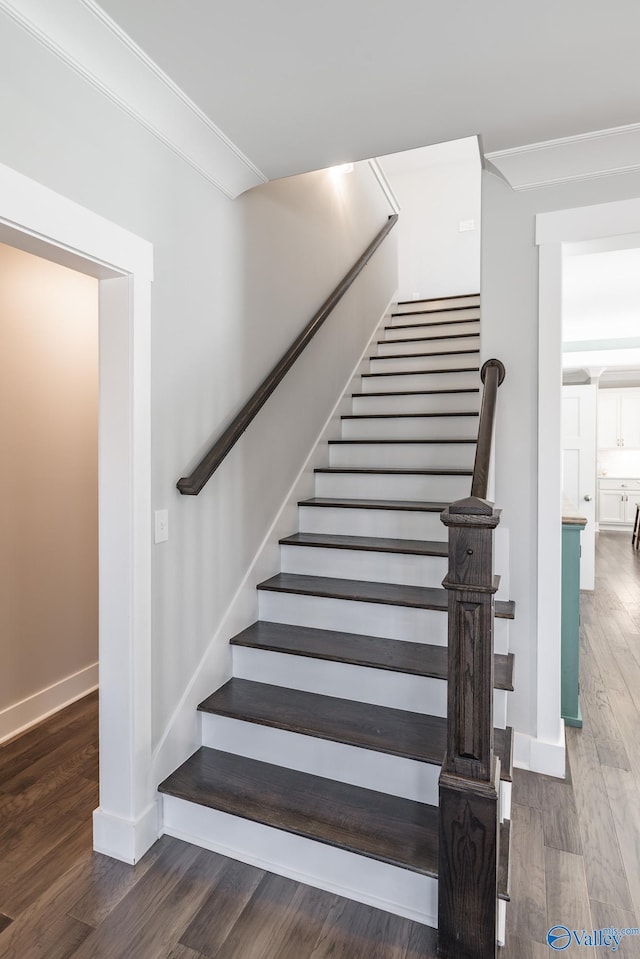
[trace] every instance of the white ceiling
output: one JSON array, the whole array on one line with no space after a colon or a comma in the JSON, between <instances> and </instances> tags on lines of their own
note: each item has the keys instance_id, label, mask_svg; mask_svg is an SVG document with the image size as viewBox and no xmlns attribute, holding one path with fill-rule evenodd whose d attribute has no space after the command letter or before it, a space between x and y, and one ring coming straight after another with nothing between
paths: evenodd
<instances>
[{"instance_id":1,"label":"white ceiling","mask_svg":"<svg viewBox=\"0 0 640 959\"><path fill-rule=\"evenodd\" d=\"M189 0L100 0L100 5L269 179L343 162L480 134L485 152L639 122L640 69L636 43L640 32L640 4L635 0L529 0L495 0L482 4L474 0L328 0L315 4L292 0Z\"/></svg>"},{"instance_id":2,"label":"white ceiling","mask_svg":"<svg viewBox=\"0 0 640 959\"><path fill-rule=\"evenodd\" d=\"M478 141L475 136L392 154L379 158L382 167L386 174L400 174L418 172L437 166L464 163L476 164L480 170L480 158L478 146Z\"/></svg>"}]
</instances>

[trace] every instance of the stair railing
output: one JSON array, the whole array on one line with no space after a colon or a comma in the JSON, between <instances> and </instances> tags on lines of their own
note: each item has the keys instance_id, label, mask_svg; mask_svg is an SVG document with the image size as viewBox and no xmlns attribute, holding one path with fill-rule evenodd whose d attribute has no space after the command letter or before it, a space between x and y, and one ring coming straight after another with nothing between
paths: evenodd
<instances>
[{"instance_id":1,"label":"stair railing","mask_svg":"<svg viewBox=\"0 0 640 959\"><path fill-rule=\"evenodd\" d=\"M438 954L445 959L495 959L497 944L497 898L498 892L500 759L494 755L493 722L494 653L494 596L498 585L493 570L493 538L501 513L486 499L495 421L497 392L506 372L500 360L490 359L482 367L481 376L484 386L471 491L471 497L452 503L442 514L442 521L449 529L449 569L443 585L448 591L448 704L447 745L439 782L439 823Z\"/></svg>"},{"instance_id":2,"label":"stair railing","mask_svg":"<svg viewBox=\"0 0 640 959\"><path fill-rule=\"evenodd\" d=\"M297 359L349 289L398 220L398 214L393 214L355 263L339 283L285 353L190 474L178 480L177 487L183 495L198 495L213 474L262 408Z\"/></svg>"}]
</instances>

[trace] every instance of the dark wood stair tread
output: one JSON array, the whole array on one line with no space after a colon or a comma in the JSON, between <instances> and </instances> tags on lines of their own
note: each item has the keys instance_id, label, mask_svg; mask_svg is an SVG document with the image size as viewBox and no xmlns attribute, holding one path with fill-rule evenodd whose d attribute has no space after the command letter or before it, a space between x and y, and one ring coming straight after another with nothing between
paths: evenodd
<instances>
[{"instance_id":1,"label":"dark wood stair tread","mask_svg":"<svg viewBox=\"0 0 640 959\"><path fill-rule=\"evenodd\" d=\"M481 350L443 350L440 352L432 350L430 353L393 353L388 356L382 356L378 353L368 358L372 360L418 360L424 357L437 356L465 356L471 353L479 353ZM414 370L413 373L429 373L431 370Z\"/></svg>"},{"instance_id":2,"label":"dark wood stair tread","mask_svg":"<svg viewBox=\"0 0 640 959\"><path fill-rule=\"evenodd\" d=\"M397 500L363 499L315 497L297 502L301 507L336 508L376 509L389 510L403 510L423 512L441 512L451 504L444 502Z\"/></svg>"},{"instance_id":3,"label":"dark wood stair tread","mask_svg":"<svg viewBox=\"0 0 640 959\"><path fill-rule=\"evenodd\" d=\"M401 324L391 324L384 329L407 329L415 327L421 328L425 328L441 326L454 326L469 323L480 323L480 317L466 317L468 318L445 319L435 319L428 322ZM407 317L419 315L428 316L434 313L445 312L445 310L428 310L426 311L420 311L392 313L392 317L397 318ZM452 308L454 310L463 310L475 309L479 310L480 306L463 306Z\"/></svg>"},{"instance_id":4,"label":"dark wood stair tread","mask_svg":"<svg viewBox=\"0 0 640 959\"><path fill-rule=\"evenodd\" d=\"M476 337L480 336L479 332L474 331L463 333L451 333L439 334L428 336L428 335L412 338L407 342L411 342L414 338L427 341L452 340L461 338ZM383 328L388 331L393 331L401 329L411 329L417 332L438 325L437 323L425 324L410 324L390 326ZM376 341L380 344L391 342L403 342L402 338L398 340L385 339ZM480 322L473 319L459 322Z\"/></svg>"},{"instance_id":5,"label":"dark wood stair tread","mask_svg":"<svg viewBox=\"0 0 640 959\"><path fill-rule=\"evenodd\" d=\"M439 588L403 585L356 580L285 573L280 573L257 585L259 590L282 592L373 603L404 606L414 608L436 610L446 612L448 607L447 590ZM513 619L516 605L511 601L495 601L495 617Z\"/></svg>"},{"instance_id":6,"label":"dark wood stair tread","mask_svg":"<svg viewBox=\"0 0 640 959\"><path fill-rule=\"evenodd\" d=\"M369 467L318 467L314 469L314 473L329 474L345 474L368 475L372 474L389 475L443 476L473 476L473 469L453 467L449 468L401 468Z\"/></svg>"},{"instance_id":7,"label":"dark wood stair tread","mask_svg":"<svg viewBox=\"0 0 640 959\"><path fill-rule=\"evenodd\" d=\"M407 396L416 396L433 395L467 393L480 393L480 387L468 387L466 388L451 388L445 389L423 390L392 391L380 392L358 392L352 393L352 398L360 399L364 397L384 397ZM421 413L416 415L455 415L452 413ZM401 415L412 415L414 414L398 414ZM391 414L382 414L385 415L393 415Z\"/></svg>"},{"instance_id":8,"label":"dark wood stair tread","mask_svg":"<svg viewBox=\"0 0 640 959\"><path fill-rule=\"evenodd\" d=\"M430 764L441 764L446 747L446 718L364 703L242 679L232 678L197 706L200 711L353 746ZM494 733L495 750L504 766L502 778L509 778L510 758L504 754L509 745L507 731L496 729Z\"/></svg>"},{"instance_id":9,"label":"dark wood stair tread","mask_svg":"<svg viewBox=\"0 0 640 959\"><path fill-rule=\"evenodd\" d=\"M363 414L343 414L340 419L383 419L396 418L400 419L448 417L479 417L479 411L449 411L447 412L412 412L408 413L396 412ZM392 395L406 395L404 394L390 394L359 394L362 395L383 395L387 396ZM338 442L335 439L328 442ZM434 442L438 442L435 438Z\"/></svg>"},{"instance_id":10,"label":"dark wood stair tread","mask_svg":"<svg viewBox=\"0 0 640 959\"><path fill-rule=\"evenodd\" d=\"M426 875L437 876L438 834L438 809L428 805L205 747L201 747L177 770L158 787L160 792L244 818Z\"/></svg>"},{"instance_id":11,"label":"dark wood stair tread","mask_svg":"<svg viewBox=\"0 0 640 959\"><path fill-rule=\"evenodd\" d=\"M446 647L321 629L261 621L257 621L230 640L232 645L311 658L446 680L448 652ZM505 655L495 654L494 685L498 689L513 690L513 654Z\"/></svg>"},{"instance_id":12,"label":"dark wood stair tread","mask_svg":"<svg viewBox=\"0 0 640 959\"><path fill-rule=\"evenodd\" d=\"M413 540L407 539L312 533L298 532L279 540L280 544L285 545L319 547L409 554L413 555L446 557L448 553L448 542Z\"/></svg>"},{"instance_id":13,"label":"dark wood stair tread","mask_svg":"<svg viewBox=\"0 0 640 959\"><path fill-rule=\"evenodd\" d=\"M479 298L481 295L479 291L466 294L451 294L443 296L429 297L422 297L414 298L409 300L397 301L397 305L410 305L416 303L443 302L450 300L470 298ZM455 309L457 307L451 307Z\"/></svg>"},{"instance_id":14,"label":"dark wood stair tread","mask_svg":"<svg viewBox=\"0 0 640 959\"><path fill-rule=\"evenodd\" d=\"M474 372L480 372L480 367L468 367L422 370L390 372L374 372L376 373L366 372L361 374L362 378L397 376L434 375L451 373ZM362 394L366 396L371 394Z\"/></svg>"},{"instance_id":15,"label":"dark wood stair tread","mask_svg":"<svg viewBox=\"0 0 640 959\"><path fill-rule=\"evenodd\" d=\"M378 439L374 438L356 439L347 439L329 440L327 445L397 445L438 445L471 444L475 445L477 442L477 438L441 438L437 438L419 439L412 438L390 439Z\"/></svg>"}]
</instances>

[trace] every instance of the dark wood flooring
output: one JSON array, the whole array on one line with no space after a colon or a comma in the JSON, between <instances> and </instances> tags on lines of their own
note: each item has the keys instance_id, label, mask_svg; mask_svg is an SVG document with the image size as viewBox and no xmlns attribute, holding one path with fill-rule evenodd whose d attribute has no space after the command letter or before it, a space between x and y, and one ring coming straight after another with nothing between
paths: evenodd
<instances>
[{"instance_id":1,"label":"dark wood flooring","mask_svg":"<svg viewBox=\"0 0 640 959\"><path fill-rule=\"evenodd\" d=\"M97 804L97 697L91 696L52 718L43 726L0 748L0 959L270 959L435 959L435 932L425 927L235 862L164 836L134 868L91 852L91 813ZM566 782L515 770L514 789L511 902L507 912L507 943L499 959L547 959L554 954L546 944L546 932L554 922L585 930L607 926L635 927L640 917L640 554L631 551L630 536L601 532L598 543L596 593L583 595L582 702L584 729L567 729L570 777ZM640 938L626 938L616 953L624 959L640 956ZM588 949L589 956L612 956L609 949Z\"/></svg>"}]
</instances>

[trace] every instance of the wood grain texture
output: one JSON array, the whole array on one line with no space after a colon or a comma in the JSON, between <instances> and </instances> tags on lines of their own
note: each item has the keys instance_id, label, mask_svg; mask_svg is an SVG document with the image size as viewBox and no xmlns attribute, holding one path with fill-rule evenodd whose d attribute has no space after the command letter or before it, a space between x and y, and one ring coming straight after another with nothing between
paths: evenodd
<instances>
[{"instance_id":1,"label":"wood grain texture","mask_svg":"<svg viewBox=\"0 0 640 959\"><path fill-rule=\"evenodd\" d=\"M384 382L384 377L395 376L414 376L418 374L424 376L436 376L454 372L481 372L478 366L467 366L461 367L448 367L445 369L417 371L379 372L369 372L361 374L363 378L373 379L374 378L380 378L379 381Z\"/></svg>"},{"instance_id":2,"label":"wood grain texture","mask_svg":"<svg viewBox=\"0 0 640 959\"><path fill-rule=\"evenodd\" d=\"M567 727L566 734L570 746L569 755L580 827L582 846L585 859L591 866L587 871L587 886L590 897L628 910L632 908L627 878L620 853L610 803L605 784L605 778L597 756L594 740L584 731Z\"/></svg>"},{"instance_id":3,"label":"wood grain texture","mask_svg":"<svg viewBox=\"0 0 640 959\"><path fill-rule=\"evenodd\" d=\"M64 939L76 925L65 926L65 915L91 926L100 926L117 907L122 921L112 926L114 952L127 959L207 959L211 957L178 942L204 905L220 917L225 906L217 908L213 881L195 911L185 902L185 913L156 952L132 952L122 933L135 924L139 899L132 893L144 875L159 890L146 912L151 926L155 910L162 912L174 864L164 850L184 848L180 841L164 836L134 868L91 852L90 804L83 815L78 808L78 835L43 856L45 875L40 879L40 860L18 877L16 886L6 882L0 886L0 959L48 959L47 946L52 940L51 931L59 928ZM551 922L547 912L546 875L545 839L553 838L555 827L545 834L549 817L564 816L554 786L572 791L582 840L583 830L592 833L604 785L604 796L614 827L615 843L598 845L595 856L583 855L585 881L589 890L590 874L607 876L617 860L628 884L633 884L619 849L637 842L637 786L630 802L610 777L611 765L601 763L599 741L591 735L590 759L599 766L599 777L589 778L590 764L566 783L521 770L514 771L512 899L507 908L507 945L497 953L500 959L550 959L545 936ZM640 566L637 553L633 558L628 536L602 532L598 535L595 595L583 594L583 630L588 627L590 652L597 665L632 768L621 772L638 774L639 689L634 689L634 676L627 668L630 654L637 663L640 649L634 647L640 628L634 625L640 609ZM435 959L434 931L403 919L386 928L386 914L380 914L381 927L371 919L371 910L340 899L328 912L316 947L324 958L341 959L375 956L380 948L382 959ZM0 822L16 834L33 820L38 794L53 803L56 786L71 781L75 772L57 778L56 768L48 768L42 778L6 796L0 791ZM79 717L81 708L97 732L97 697L90 706L76 704L19 740L0 748L0 770L17 758L23 771L30 765L27 753L32 747L37 760L47 755L49 722L53 734ZM625 908L611 890L604 901L590 897L593 926L640 926L635 908ZM309 959L308 940L300 938L298 925L292 919L282 943L283 955ZM74 767L74 736L69 737L68 753L60 752L60 764L96 776L95 761L84 760ZM569 765L577 770L582 758L574 752L577 736L568 735ZM618 954L631 958L638 940L628 940ZM611 804L623 806L626 819L612 812ZM585 741L590 735L588 728L576 733ZM243 925L243 909L233 926ZM292 915L300 900L291 899ZM591 793L594 787L600 797L595 802ZM227 859L225 868L238 868ZM597 598L602 587L602 604Z\"/></svg>"},{"instance_id":4,"label":"wood grain texture","mask_svg":"<svg viewBox=\"0 0 640 959\"><path fill-rule=\"evenodd\" d=\"M342 900L330 911L317 943L309 959L337 959L341 957L352 959L404 959L408 949L411 930L399 917L371 908Z\"/></svg>"},{"instance_id":5,"label":"wood grain texture","mask_svg":"<svg viewBox=\"0 0 640 959\"><path fill-rule=\"evenodd\" d=\"M259 590L282 592L389 605L395 605L443 611L447 610L447 594L444 589L383 583L288 573L280 573L257 585ZM495 615L501 618L513 619L515 615L515 603L508 601L495 602Z\"/></svg>"},{"instance_id":6,"label":"wood grain texture","mask_svg":"<svg viewBox=\"0 0 640 959\"><path fill-rule=\"evenodd\" d=\"M322 508L374 509L391 510L404 510L422 512L442 512L449 504L442 502L395 500L350 499L319 497L314 497L298 502L298 506Z\"/></svg>"},{"instance_id":7,"label":"wood grain texture","mask_svg":"<svg viewBox=\"0 0 640 959\"><path fill-rule=\"evenodd\" d=\"M158 787L161 792L369 857L431 876L437 874L437 808L427 805L219 751L202 747Z\"/></svg>"},{"instance_id":8,"label":"wood grain texture","mask_svg":"<svg viewBox=\"0 0 640 959\"><path fill-rule=\"evenodd\" d=\"M446 738L446 720L441 717L346 700L298 690L234 678L201 703L198 708L203 711L360 747L424 762L441 763L444 755ZM496 750L505 756L505 775L508 775L509 761L506 755L509 739L505 730L495 730Z\"/></svg>"},{"instance_id":9,"label":"wood grain texture","mask_svg":"<svg viewBox=\"0 0 640 959\"><path fill-rule=\"evenodd\" d=\"M544 849L547 905L547 914L549 925L562 924L570 929L583 930L592 928L592 921L588 895L587 891L583 857L547 846Z\"/></svg>"},{"instance_id":10,"label":"wood grain texture","mask_svg":"<svg viewBox=\"0 0 640 959\"><path fill-rule=\"evenodd\" d=\"M583 851L578 818L572 787L560 780L556 780L546 777L543 786L544 803L543 808L543 825L545 846L554 848L569 853L581 855Z\"/></svg>"},{"instance_id":11,"label":"wood grain texture","mask_svg":"<svg viewBox=\"0 0 640 959\"><path fill-rule=\"evenodd\" d=\"M511 837L513 861L513 870L511 888L511 899L508 910L508 922L510 930L521 939L535 941L547 946L546 935L548 929L544 841L542 814L538 809L513 803Z\"/></svg>"},{"instance_id":12,"label":"wood grain texture","mask_svg":"<svg viewBox=\"0 0 640 959\"><path fill-rule=\"evenodd\" d=\"M446 541L429 541L373 537L297 532L279 540L279 544L303 547L315 547L397 553L412 555L446 557L448 553Z\"/></svg>"},{"instance_id":13,"label":"wood grain texture","mask_svg":"<svg viewBox=\"0 0 640 959\"><path fill-rule=\"evenodd\" d=\"M427 419L439 417L476 417L480 414L476 411L441 411L436 412L399 413L374 413L346 414L340 417L344 420L377 419ZM422 439L416 442L429 443L476 443L476 436L466 439L452 438L442 438ZM398 443L413 442L413 440L399 439L394 441L367 440L361 441L366 443L377 442L394 442ZM335 444L358 442L353 440L330 440L328 445ZM408 394L359 394L368 396L395 395L406 395ZM407 395L424 395L424 390L423 393L411 394Z\"/></svg>"},{"instance_id":14,"label":"wood grain texture","mask_svg":"<svg viewBox=\"0 0 640 959\"><path fill-rule=\"evenodd\" d=\"M478 387L465 387L467 388L455 389L409 390L409 391L378 392L368 393L356 392L352 393L352 397L356 398L360 398L368 396L382 397L431 395L443 395L455 393L472 394L478 394L480 391ZM443 415L438 413L428 414L421 415ZM444 415L458 415L456 414L445 413ZM472 415L479 415L477 411ZM379 414L382 415L392 415L390 414Z\"/></svg>"},{"instance_id":15,"label":"wood grain texture","mask_svg":"<svg viewBox=\"0 0 640 959\"><path fill-rule=\"evenodd\" d=\"M415 675L446 679L448 667L448 652L446 647L402 641L336 631L258 621L231 639L230 644L301 656L384 669ZM495 654L495 688L513 689L513 655Z\"/></svg>"}]
</instances>

